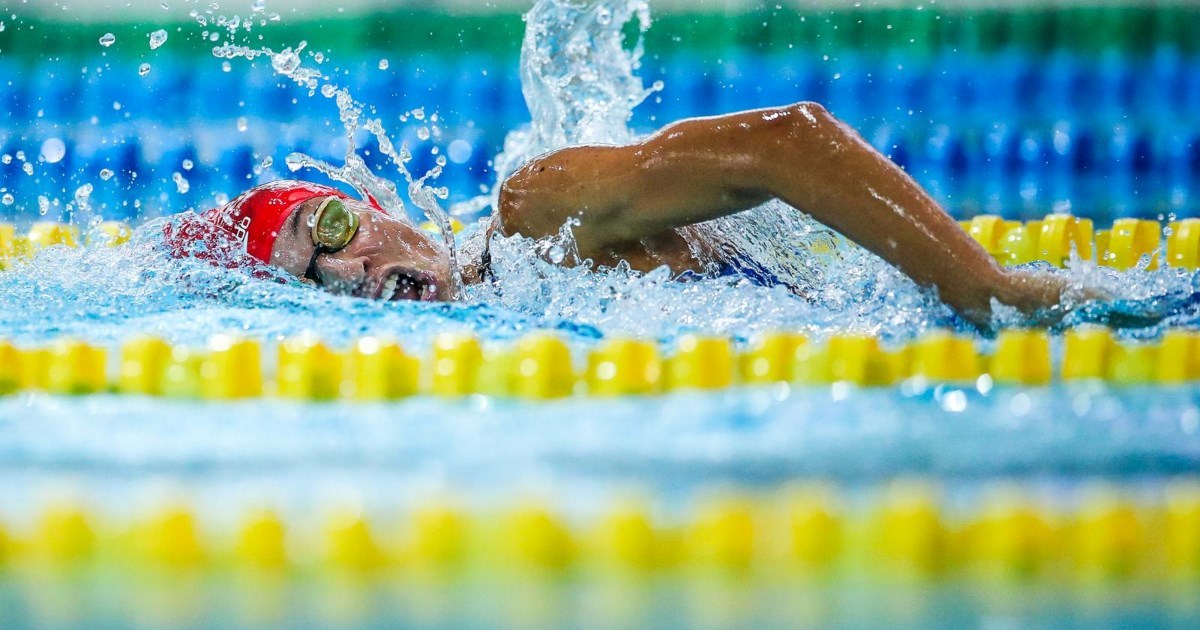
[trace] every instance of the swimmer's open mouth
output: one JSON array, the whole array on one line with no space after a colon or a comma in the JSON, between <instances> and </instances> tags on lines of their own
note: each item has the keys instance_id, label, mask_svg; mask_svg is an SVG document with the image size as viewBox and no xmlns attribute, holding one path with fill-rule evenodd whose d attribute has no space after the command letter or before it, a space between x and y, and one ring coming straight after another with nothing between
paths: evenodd
<instances>
[{"instance_id":1,"label":"swimmer's open mouth","mask_svg":"<svg viewBox=\"0 0 1200 630\"><path fill-rule=\"evenodd\" d=\"M426 274L404 270L397 270L388 274L381 285L376 298L385 301L411 300L418 301L435 301L437 297L437 286L433 279Z\"/></svg>"}]
</instances>

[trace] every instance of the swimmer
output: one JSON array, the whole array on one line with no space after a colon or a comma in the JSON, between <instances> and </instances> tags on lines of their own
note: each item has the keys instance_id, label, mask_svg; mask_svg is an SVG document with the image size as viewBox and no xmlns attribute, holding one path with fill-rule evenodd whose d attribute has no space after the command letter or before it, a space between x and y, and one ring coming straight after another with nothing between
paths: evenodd
<instances>
[{"instance_id":1,"label":"swimmer","mask_svg":"<svg viewBox=\"0 0 1200 630\"><path fill-rule=\"evenodd\" d=\"M570 220L579 259L610 267L622 262L643 273L665 265L674 274L704 274L704 263L678 229L752 208L777 198L871 251L925 287L934 287L942 300L969 321L986 327L995 302L1029 314L1044 314L1060 305L1067 283L1057 276L1004 269L977 243L909 176L818 103L803 102L792 105L675 122L636 143L620 146L572 146L534 158L503 182L487 234L519 235L536 239L554 236ZM450 301L454 296L448 250L438 238L381 210L372 200L356 200L332 188L294 181L280 181L256 187L223 206L164 229L176 255L200 255L214 261L216 251L251 257L332 292L382 300ZM490 279L490 258L486 246L478 260L461 261L463 283L477 283Z\"/></svg>"}]
</instances>

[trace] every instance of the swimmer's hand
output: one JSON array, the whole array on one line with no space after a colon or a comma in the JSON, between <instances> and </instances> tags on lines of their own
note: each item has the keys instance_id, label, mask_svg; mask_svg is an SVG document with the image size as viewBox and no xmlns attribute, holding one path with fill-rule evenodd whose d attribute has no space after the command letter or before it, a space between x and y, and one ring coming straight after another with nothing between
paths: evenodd
<instances>
[{"instance_id":1,"label":"swimmer's hand","mask_svg":"<svg viewBox=\"0 0 1200 630\"><path fill-rule=\"evenodd\" d=\"M1113 299L1110 294L1099 287L1069 282L1067 278L1047 272L1021 270L1017 271L1006 270L1001 286L994 296L997 301L1007 306L1013 307L1039 325L1055 325L1074 310Z\"/></svg>"}]
</instances>

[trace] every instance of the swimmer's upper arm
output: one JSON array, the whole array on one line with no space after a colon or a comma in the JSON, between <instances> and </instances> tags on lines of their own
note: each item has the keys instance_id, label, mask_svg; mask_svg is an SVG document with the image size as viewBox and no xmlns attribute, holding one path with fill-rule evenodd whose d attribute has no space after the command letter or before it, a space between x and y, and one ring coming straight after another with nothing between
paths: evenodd
<instances>
[{"instance_id":1,"label":"swimmer's upper arm","mask_svg":"<svg viewBox=\"0 0 1200 630\"><path fill-rule=\"evenodd\" d=\"M557 233L567 220L575 220L572 230L580 252L620 247L662 234L669 230L745 210L767 200L771 196L756 180L759 152L749 148L763 141L762 112L749 112L723 117L680 121L637 143L621 146L584 146L564 148L535 158L507 179L502 186L498 209L500 232L540 238ZM773 123L765 131L775 131Z\"/></svg>"}]
</instances>

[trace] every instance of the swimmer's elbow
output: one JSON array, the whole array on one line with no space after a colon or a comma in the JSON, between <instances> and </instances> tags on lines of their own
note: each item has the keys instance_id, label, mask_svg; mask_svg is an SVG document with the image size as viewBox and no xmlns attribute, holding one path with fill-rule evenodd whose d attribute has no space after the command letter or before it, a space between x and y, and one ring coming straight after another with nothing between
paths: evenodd
<instances>
[{"instance_id":1,"label":"swimmer's elbow","mask_svg":"<svg viewBox=\"0 0 1200 630\"><path fill-rule=\"evenodd\" d=\"M793 134L818 132L837 125L839 121L821 104L814 101L801 101L780 109L783 116L777 117L781 125L788 127Z\"/></svg>"},{"instance_id":2,"label":"swimmer's elbow","mask_svg":"<svg viewBox=\"0 0 1200 630\"><path fill-rule=\"evenodd\" d=\"M546 225L550 218L548 208L555 206L551 197L555 182L547 181L545 170L539 159L534 159L505 179L500 188L496 211L499 221L497 226L501 233L508 236L518 233L528 237L541 238L548 235Z\"/></svg>"}]
</instances>

